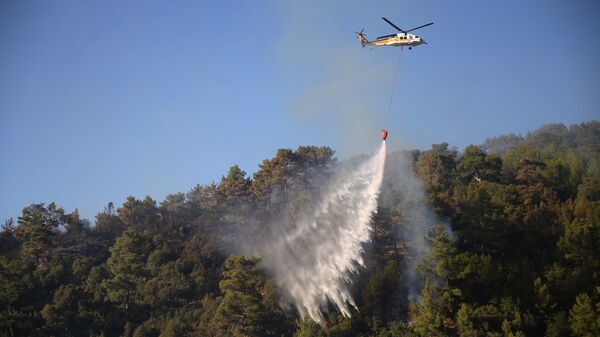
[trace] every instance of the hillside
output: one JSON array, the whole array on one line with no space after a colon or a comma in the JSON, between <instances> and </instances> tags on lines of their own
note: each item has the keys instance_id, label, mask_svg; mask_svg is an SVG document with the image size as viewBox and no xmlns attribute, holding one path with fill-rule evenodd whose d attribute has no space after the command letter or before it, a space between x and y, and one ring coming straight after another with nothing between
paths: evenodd
<instances>
[{"instance_id":1,"label":"hillside","mask_svg":"<svg viewBox=\"0 0 600 337\"><path fill-rule=\"evenodd\" d=\"M141 201L131 196L121 205L108 204L91 222L81 218L77 211L69 212L54 204L26 206L17 221L6 220L0 234L0 336L15 336L427 336L597 336L600 329L600 122L594 121L567 127L561 124L546 125L523 136L511 134L490 138L460 151L446 144L434 144L428 151L393 152L388 155L377 213L373 220L372 240L365 248L365 265L352 281L352 294L357 307L348 318L331 309L320 325L307 318L301 319L294 307L283 307L279 288L260 264L261 256L248 257L232 254L258 235L268 235L268 225L306 198L315 198L323 181L335 168L349 163L339 163L329 147L303 146L296 149L279 149L273 158L264 160L251 178L237 166L231 167L218 184L198 185L187 192L173 193L160 202L148 196ZM401 166L407 164L420 180L435 221L425 239L431 248L418 267L418 295L412 294L414 283L405 268L415 261L416 248L406 243L406 219L413 206L406 200L406 182ZM286 231L285 222L277 230Z\"/></svg>"}]
</instances>

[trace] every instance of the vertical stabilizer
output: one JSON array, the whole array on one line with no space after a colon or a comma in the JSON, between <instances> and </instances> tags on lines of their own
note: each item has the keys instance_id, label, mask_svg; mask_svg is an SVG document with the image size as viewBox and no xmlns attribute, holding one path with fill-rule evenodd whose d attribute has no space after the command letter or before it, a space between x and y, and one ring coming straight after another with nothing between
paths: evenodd
<instances>
[{"instance_id":1,"label":"vertical stabilizer","mask_svg":"<svg viewBox=\"0 0 600 337\"><path fill-rule=\"evenodd\" d=\"M357 37L360 41L363 48L370 43L366 38L362 31L360 32L355 32L357 35Z\"/></svg>"}]
</instances>

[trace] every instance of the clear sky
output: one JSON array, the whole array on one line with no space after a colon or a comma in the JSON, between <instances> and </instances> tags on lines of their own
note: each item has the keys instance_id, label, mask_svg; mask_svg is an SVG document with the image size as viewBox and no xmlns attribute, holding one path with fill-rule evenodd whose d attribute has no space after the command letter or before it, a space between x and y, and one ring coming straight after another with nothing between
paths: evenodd
<instances>
[{"instance_id":1,"label":"clear sky","mask_svg":"<svg viewBox=\"0 0 600 337\"><path fill-rule=\"evenodd\" d=\"M513 132L523 134L546 123L577 123L600 118L600 2L594 1L344 1L0 1L0 155L3 161L0 176L0 221L17 216L28 203L54 201L68 211L78 208L83 216L92 219L110 200L119 206L129 194L141 198L148 194L160 201L169 193L188 191L192 186L219 180L234 163L251 174L262 160L273 156L277 148L294 148L300 145L329 145L342 157L375 150L380 128L390 129L390 148L428 148L432 143L447 142L462 148L469 144L480 144L487 137ZM368 39L395 32L379 17L386 16L405 30L432 21L436 24L416 32L430 44L409 51L396 48L361 48L352 31L364 28ZM391 91L396 92L389 110ZM393 83L398 62L399 76Z\"/></svg>"}]
</instances>

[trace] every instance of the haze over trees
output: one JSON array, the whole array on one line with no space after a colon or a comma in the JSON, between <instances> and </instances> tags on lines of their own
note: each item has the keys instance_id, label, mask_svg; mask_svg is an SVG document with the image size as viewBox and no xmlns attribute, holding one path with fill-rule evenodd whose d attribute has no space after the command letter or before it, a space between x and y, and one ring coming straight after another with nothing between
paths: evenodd
<instances>
[{"instance_id":1,"label":"haze over trees","mask_svg":"<svg viewBox=\"0 0 600 337\"><path fill-rule=\"evenodd\" d=\"M311 146L278 150L274 157L263 161L251 177L235 164L218 183L196 186L186 193L174 193L159 202L149 197L140 200L130 196L120 207L110 203L95 217L93 226L76 211L68 212L53 203L28 205L17 220L5 220L0 235L0 336L375 336L583 336L600 336L600 122L593 121L577 125L546 125L522 137L514 134L487 139L481 146L470 146L460 151L446 144L435 144L427 151L411 151L415 173L424 183L428 200L440 219L452 228L450 235L441 224L428 234L432 249L419 269L423 281L420 301L407 302L408 287L404 269L412 255L402 240L403 205L395 169L404 156L400 153L389 153L378 212L374 217L371 243L365 249L366 267L356 277L352 291L358 307L349 319L331 310L322 326L280 306L281 296L269 277L258 266L262 257L244 257L225 253L249 238L244 233L265 230L263 226L301 198L308 198L337 163L332 148Z\"/></svg>"}]
</instances>

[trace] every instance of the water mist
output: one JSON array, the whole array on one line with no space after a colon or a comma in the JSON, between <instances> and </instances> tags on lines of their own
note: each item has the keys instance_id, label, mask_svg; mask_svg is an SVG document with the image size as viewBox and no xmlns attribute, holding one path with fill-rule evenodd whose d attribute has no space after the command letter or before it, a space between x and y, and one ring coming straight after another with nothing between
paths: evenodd
<instances>
[{"instance_id":1,"label":"water mist","mask_svg":"<svg viewBox=\"0 0 600 337\"><path fill-rule=\"evenodd\" d=\"M423 182L415 174L413 153L406 151L391 153L387 160L386 174L386 182L382 188L382 192L385 196L382 207L393 211L400 216L400 223L395 229L398 241L403 243L406 250L404 259L405 267L403 272L405 281L402 286L406 288L408 302L415 302L420 300L424 281L422 276L418 270L418 266L424 263L426 257L431 250L431 242L427 239L435 226L441 225L452 239L453 235L449 225L437 217L432 207L428 202Z\"/></svg>"},{"instance_id":2,"label":"water mist","mask_svg":"<svg viewBox=\"0 0 600 337\"><path fill-rule=\"evenodd\" d=\"M372 217L377 208L377 202L380 188L383 179L386 154L386 145L384 141L377 153L367 158L351 169L341 169L336 171L315 202L310 203L294 222L293 229L264 244L259 254L264 257L261 266L269 272L284 295L297 309L301 316L308 316L317 322L321 322L328 303L332 303L343 315L350 316L350 307L355 305L348 288L351 281L351 275L356 272L358 267L364 265L362 244L369 240L372 228L371 223Z\"/></svg>"}]
</instances>

